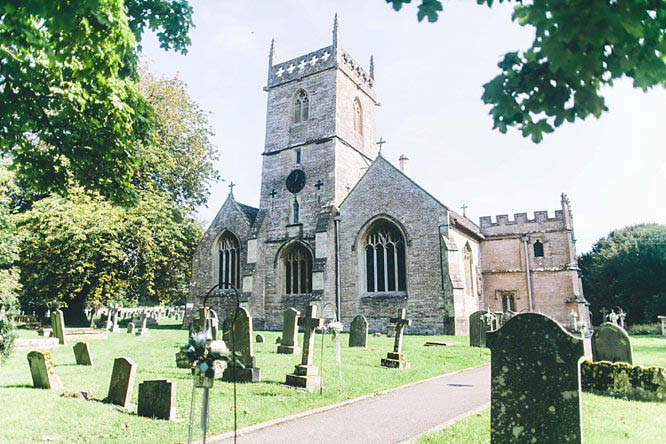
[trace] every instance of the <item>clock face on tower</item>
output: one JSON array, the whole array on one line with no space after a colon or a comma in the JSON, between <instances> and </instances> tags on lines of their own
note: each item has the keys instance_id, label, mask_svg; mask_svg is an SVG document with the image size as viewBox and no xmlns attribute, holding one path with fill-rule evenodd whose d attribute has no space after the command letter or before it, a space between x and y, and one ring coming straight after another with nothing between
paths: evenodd
<instances>
[{"instance_id":1,"label":"clock face on tower","mask_svg":"<svg viewBox=\"0 0 666 444\"><path fill-rule=\"evenodd\" d=\"M294 169L288 176L286 180L286 186L289 192L296 194L301 191L304 187L306 179L304 171L300 169Z\"/></svg>"}]
</instances>

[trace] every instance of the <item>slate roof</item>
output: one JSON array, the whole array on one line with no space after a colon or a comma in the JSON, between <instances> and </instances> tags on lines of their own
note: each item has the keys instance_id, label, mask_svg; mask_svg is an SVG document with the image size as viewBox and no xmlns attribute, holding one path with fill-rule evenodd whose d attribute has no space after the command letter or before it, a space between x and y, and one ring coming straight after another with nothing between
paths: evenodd
<instances>
[{"instance_id":1,"label":"slate roof","mask_svg":"<svg viewBox=\"0 0 666 444\"><path fill-rule=\"evenodd\" d=\"M253 224L256 219L260 209L236 202L239 207L244 214L246 215L249 220L251 225Z\"/></svg>"}]
</instances>

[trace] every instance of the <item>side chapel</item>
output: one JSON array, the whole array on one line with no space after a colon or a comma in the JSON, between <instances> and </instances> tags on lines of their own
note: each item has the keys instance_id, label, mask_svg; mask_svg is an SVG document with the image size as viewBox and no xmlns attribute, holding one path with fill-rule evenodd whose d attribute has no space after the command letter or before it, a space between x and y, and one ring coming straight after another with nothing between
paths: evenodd
<instances>
[{"instance_id":1,"label":"side chapel","mask_svg":"<svg viewBox=\"0 0 666 444\"><path fill-rule=\"evenodd\" d=\"M410 332L466 335L469 314L480 309L542 312L571 328L573 315L589 324L588 304L584 298L576 259L571 210L566 196L562 194L562 206L551 218L546 211L538 211L531 220L522 212L509 221L508 216L482 217L479 225L449 208L406 175L407 157L401 156L399 169L383 157L375 133L377 99L373 59L367 72L339 46L338 22L335 18L332 45L288 61L276 64L274 43L269 54L267 91L267 117L259 209L236 202L232 190L200 242L194 256L186 322L194 317L204 295L219 283L218 295L228 293L231 286L239 289L243 306L249 310L257 328L281 329L283 311L292 306L304 313L310 303L332 306L346 328L357 314L367 316L371 330L381 331L400 308L405 308L413 323ZM211 304L226 314L234 307L233 298L214 297Z\"/></svg>"}]
</instances>

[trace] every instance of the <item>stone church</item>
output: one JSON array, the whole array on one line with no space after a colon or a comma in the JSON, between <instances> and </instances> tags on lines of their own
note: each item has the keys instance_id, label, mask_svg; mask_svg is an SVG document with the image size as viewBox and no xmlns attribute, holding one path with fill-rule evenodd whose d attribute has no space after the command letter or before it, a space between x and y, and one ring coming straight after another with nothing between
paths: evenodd
<instances>
[{"instance_id":1,"label":"stone church","mask_svg":"<svg viewBox=\"0 0 666 444\"><path fill-rule=\"evenodd\" d=\"M208 304L225 314L233 307L230 287L240 290L242 305L248 309L257 328L281 329L284 310L292 306L304 313L307 305L314 303L333 312L347 328L355 315L365 315L372 330L381 331L400 308L405 308L412 323L409 332L467 335L469 314L481 309L541 312L572 328L573 313L589 324L588 305L584 298L576 260L571 211L566 196L562 195L562 206L551 218L545 210L536 212L532 220L524 213L509 216L482 217L479 225L449 208L410 178L406 171L407 159L402 155L399 169L384 158L376 138L375 120L378 103L372 58L367 72L338 45L338 27L336 18L331 45L288 61L276 63L273 43L269 55L267 91L267 120L259 208L238 203L231 191L199 244L193 259L187 320L192 318L206 293L217 285Z\"/></svg>"}]
</instances>

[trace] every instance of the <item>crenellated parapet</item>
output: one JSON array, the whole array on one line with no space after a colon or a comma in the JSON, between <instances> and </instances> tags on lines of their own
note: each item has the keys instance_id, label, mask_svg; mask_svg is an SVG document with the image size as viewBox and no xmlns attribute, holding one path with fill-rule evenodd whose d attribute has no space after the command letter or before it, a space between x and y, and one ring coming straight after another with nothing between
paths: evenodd
<instances>
[{"instance_id":1,"label":"crenellated parapet","mask_svg":"<svg viewBox=\"0 0 666 444\"><path fill-rule=\"evenodd\" d=\"M269 67L268 88L276 86L292 81L301 79L306 76L336 67L336 50L332 45L301 56Z\"/></svg>"},{"instance_id":2,"label":"crenellated parapet","mask_svg":"<svg viewBox=\"0 0 666 444\"><path fill-rule=\"evenodd\" d=\"M497 215L494 223L491 216L480 217L480 226L481 230L484 235L513 234L518 234L541 231L561 230L565 228L565 223L562 210L556 210L553 217L549 217L548 211L535 211L532 219L529 218L527 213L515 213L513 219L510 219L508 215Z\"/></svg>"}]
</instances>

